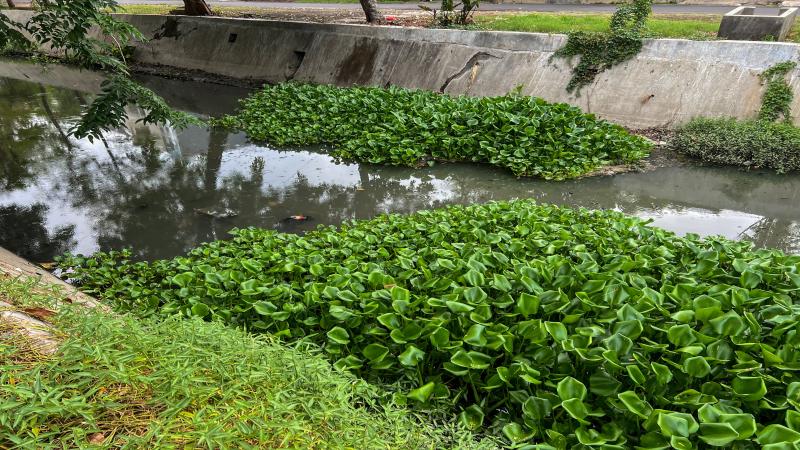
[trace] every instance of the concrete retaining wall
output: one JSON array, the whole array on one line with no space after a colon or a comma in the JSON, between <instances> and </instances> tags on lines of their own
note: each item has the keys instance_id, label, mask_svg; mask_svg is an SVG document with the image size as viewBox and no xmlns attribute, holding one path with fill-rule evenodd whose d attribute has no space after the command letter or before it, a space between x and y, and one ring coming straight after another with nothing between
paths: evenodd
<instances>
[{"instance_id":1,"label":"concrete retaining wall","mask_svg":"<svg viewBox=\"0 0 800 450\"><path fill-rule=\"evenodd\" d=\"M523 94L538 96L550 101L567 102L602 117L630 127L673 126L696 116L718 116L753 117L759 108L763 88L757 75L770 66L786 60L800 61L800 46L794 44L727 41L650 40L636 57L603 73L577 97L564 90L571 75L569 63L563 59L549 60L554 51L564 45L566 37L562 35L502 32L484 32L279 22L257 20L168 16L120 15L138 28L151 40L137 46L133 57L141 63L165 65L243 79L261 80L272 83L291 80L342 85L402 86L456 94L481 95L502 95L521 85ZM790 85L800 94L800 71L790 73ZM800 95L796 95L793 107L794 115L800 124Z\"/></svg>"}]
</instances>

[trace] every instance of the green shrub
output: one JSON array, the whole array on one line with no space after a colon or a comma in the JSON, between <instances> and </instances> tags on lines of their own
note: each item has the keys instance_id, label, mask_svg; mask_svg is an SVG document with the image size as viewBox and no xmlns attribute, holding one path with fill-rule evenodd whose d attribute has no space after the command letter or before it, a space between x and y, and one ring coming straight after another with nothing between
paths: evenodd
<instances>
[{"instance_id":1,"label":"green shrub","mask_svg":"<svg viewBox=\"0 0 800 450\"><path fill-rule=\"evenodd\" d=\"M243 331L197 320L158 320L116 316L101 312L72 308L52 318L58 336L68 336L52 358L30 351L30 343L4 328L5 322L0 321L0 449L111 448L154 449L178 448L245 449L263 448L333 449L495 448L491 441L475 442L469 433L421 414L418 418L406 409L377 403L386 393L375 387L334 370L326 360L312 351L288 348L266 336L249 336ZM0 299L39 296L42 289L0 277Z\"/></svg>"},{"instance_id":2,"label":"green shrub","mask_svg":"<svg viewBox=\"0 0 800 450\"><path fill-rule=\"evenodd\" d=\"M297 236L258 229L236 230L233 240L208 243L179 258L150 262L130 262L126 252L64 258L61 264L84 290L125 308L149 313L203 316L271 333L289 341L305 340L320 344L338 367L347 368L368 380L397 381L411 403L455 406L468 427L483 426L510 439L566 448L576 444L617 446L608 448L688 448L709 444L755 448L756 443L800 442L800 365L798 307L800 283L800 258L772 250L752 250L752 244L716 238L681 237L616 212L577 210L517 201L419 212L409 216L389 215Z\"/></svg>"},{"instance_id":3,"label":"green shrub","mask_svg":"<svg viewBox=\"0 0 800 450\"><path fill-rule=\"evenodd\" d=\"M751 168L764 168L773 169L780 173L790 172L800 169L800 129L788 123L776 123L760 120L737 121L731 118L720 119L698 118L677 129L670 142L671 147L677 151L711 163L741 166Z\"/></svg>"},{"instance_id":4,"label":"green shrub","mask_svg":"<svg viewBox=\"0 0 800 450\"><path fill-rule=\"evenodd\" d=\"M467 161L488 163L507 168L518 176L537 176L547 179L575 178L610 163L622 162L629 163L645 157L651 146L644 138L631 135L622 128L594 117L566 104L550 104L541 99L523 96L484 97L453 97L420 90L368 88L363 87L343 88L321 85L288 83L267 87L243 101L239 114L219 120L220 124L242 130L252 139L282 146L329 144L335 148L334 155L346 159L382 164L418 166L435 161Z\"/></svg>"}]
</instances>

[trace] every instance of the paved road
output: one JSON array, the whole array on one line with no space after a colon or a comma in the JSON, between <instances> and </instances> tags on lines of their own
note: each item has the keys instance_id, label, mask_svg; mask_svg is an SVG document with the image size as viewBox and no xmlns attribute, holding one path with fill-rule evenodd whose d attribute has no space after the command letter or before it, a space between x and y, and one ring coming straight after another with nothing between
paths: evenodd
<instances>
[{"instance_id":1,"label":"paved road","mask_svg":"<svg viewBox=\"0 0 800 450\"><path fill-rule=\"evenodd\" d=\"M506 3L496 4L485 2L480 4L480 11L505 11L560 12L612 12L616 9L616 5L574 5L552 4L514 4ZM228 6L266 8L309 8L332 9L360 9L360 5L356 3L310 3L276 2L229 0L207 0L211 6ZM653 11L657 14L723 14L734 8L733 6L681 5L653 5ZM182 4L182 0L117 0L121 4ZM412 10L417 10L419 3L408 2L406 3L382 3L378 6L385 9ZM429 6L438 6L437 3L420 2ZM759 10L770 10L770 8L759 8Z\"/></svg>"}]
</instances>

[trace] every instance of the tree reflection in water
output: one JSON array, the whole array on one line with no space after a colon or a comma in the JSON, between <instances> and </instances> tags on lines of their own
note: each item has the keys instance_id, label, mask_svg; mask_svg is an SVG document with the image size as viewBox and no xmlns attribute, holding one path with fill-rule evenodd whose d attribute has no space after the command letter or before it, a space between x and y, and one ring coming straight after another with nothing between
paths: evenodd
<instances>
[{"instance_id":1,"label":"tree reflection in water","mask_svg":"<svg viewBox=\"0 0 800 450\"><path fill-rule=\"evenodd\" d=\"M281 151L248 143L243 136L220 129L189 129L178 135L172 130L129 121L127 128L108 133L104 141L91 143L65 137L90 94L21 81L0 78L0 244L36 260L48 260L65 250L85 252L131 247L136 257L148 259L175 256L205 241L224 238L232 227L256 226L296 232L387 212L405 213L452 204L464 204L512 198L534 197L541 201L597 208L616 208L630 214L669 213L680 217L688 211L705 210L712 220L725 221L725 209L749 212L746 217L764 217L758 225L751 226L744 235L758 244L800 251L800 213L789 211L773 198L776 191L790 197L800 188L799 178L754 175L709 168L667 168L656 172L558 183L516 179L497 169L471 165L444 165L418 170L403 168L335 164L322 150ZM199 110L218 112L220 100L193 96L191 106ZM237 213L236 217L216 218L195 211L221 211L227 209ZM314 220L299 222L283 220L292 215L308 215ZM676 232L696 231L675 221ZM180 84L164 85L178 93ZM746 193L736 186L748 186Z\"/></svg>"}]
</instances>

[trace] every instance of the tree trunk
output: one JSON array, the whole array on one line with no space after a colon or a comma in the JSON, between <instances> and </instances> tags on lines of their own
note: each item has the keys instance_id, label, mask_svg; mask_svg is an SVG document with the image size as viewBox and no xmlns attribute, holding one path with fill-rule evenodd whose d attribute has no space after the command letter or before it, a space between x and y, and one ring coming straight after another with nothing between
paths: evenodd
<instances>
[{"instance_id":1,"label":"tree trunk","mask_svg":"<svg viewBox=\"0 0 800 450\"><path fill-rule=\"evenodd\" d=\"M366 17L368 23L380 23L384 22L384 18L378 9L377 2L376 0L359 0L362 7L365 13Z\"/></svg>"},{"instance_id":2,"label":"tree trunk","mask_svg":"<svg viewBox=\"0 0 800 450\"><path fill-rule=\"evenodd\" d=\"M7 6L8 4L9 9L15 9L16 7L14 0L6 0Z\"/></svg>"},{"instance_id":3,"label":"tree trunk","mask_svg":"<svg viewBox=\"0 0 800 450\"><path fill-rule=\"evenodd\" d=\"M203 0L183 0L184 4L185 14L192 16L202 16L213 15L207 3Z\"/></svg>"}]
</instances>

